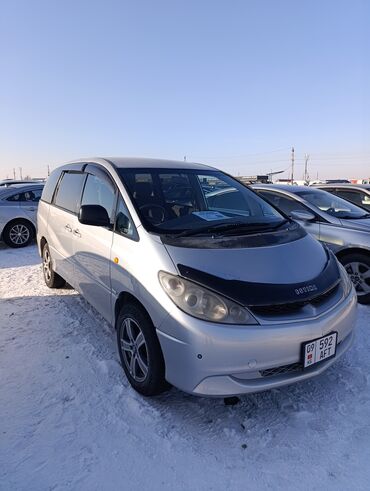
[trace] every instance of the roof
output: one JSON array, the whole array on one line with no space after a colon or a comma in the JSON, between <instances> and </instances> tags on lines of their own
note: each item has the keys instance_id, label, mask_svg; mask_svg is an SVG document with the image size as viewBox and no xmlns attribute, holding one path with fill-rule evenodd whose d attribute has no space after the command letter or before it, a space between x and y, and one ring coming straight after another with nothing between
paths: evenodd
<instances>
[{"instance_id":1,"label":"roof","mask_svg":"<svg viewBox=\"0 0 370 491\"><path fill-rule=\"evenodd\" d=\"M343 183L334 183L330 184L318 184L313 187L322 188L334 188L332 187L338 188L359 189L361 189L370 190L370 184L363 184Z\"/></svg>"},{"instance_id":2,"label":"roof","mask_svg":"<svg viewBox=\"0 0 370 491\"><path fill-rule=\"evenodd\" d=\"M269 184L258 184L250 186L254 189L275 190L280 190L289 192L294 193L298 191L306 191L306 192L313 189L318 189L306 186L291 185L275 184L267 185Z\"/></svg>"},{"instance_id":3,"label":"roof","mask_svg":"<svg viewBox=\"0 0 370 491\"><path fill-rule=\"evenodd\" d=\"M8 179L6 180L1 180L0 183L0 187L8 187L16 185L36 184L45 183L45 179L33 180L18 180Z\"/></svg>"},{"instance_id":4,"label":"roof","mask_svg":"<svg viewBox=\"0 0 370 491\"><path fill-rule=\"evenodd\" d=\"M69 162L68 164L75 164L90 163L94 162L99 163L103 163L103 162L112 164L115 168L143 168L186 169L213 170L216 168L203 164L185 161L181 161L162 159L147 158L127 157L92 157L88 158L80 159Z\"/></svg>"},{"instance_id":5,"label":"roof","mask_svg":"<svg viewBox=\"0 0 370 491\"><path fill-rule=\"evenodd\" d=\"M45 186L45 182L30 182L28 183L21 183L13 184L9 186L0 187L0 190L3 191L8 190L6 191L18 190L24 188L30 188L37 187L37 186L41 187Z\"/></svg>"},{"instance_id":6,"label":"roof","mask_svg":"<svg viewBox=\"0 0 370 491\"><path fill-rule=\"evenodd\" d=\"M191 162L162 159L146 158L113 157L104 159L111 162L118 168L157 168L196 169L212 169L212 167L203 164Z\"/></svg>"}]
</instances>

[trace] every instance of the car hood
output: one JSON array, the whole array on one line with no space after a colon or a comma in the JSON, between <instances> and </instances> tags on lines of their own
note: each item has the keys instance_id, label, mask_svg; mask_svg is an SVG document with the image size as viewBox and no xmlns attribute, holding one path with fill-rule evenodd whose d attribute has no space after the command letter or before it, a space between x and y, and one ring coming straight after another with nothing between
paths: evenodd
<instances>
[{"instance_id":1,"label":"car hood","mask_svg":"<svg viewBox=\"0 0 370 491\"><path fill-rule=\"evenodd\" d=\"M273 302L277 303L294 302L298 300L308 300L332 288L339 278L339 272L336 259L328 253L321 244L310 236L306 235L301 239L282 244L270 246L235 249L203 249L166 245L167 250L176 266L180 275L221 293L245 305L262 305Z\"/></svg>"}]
</instances>

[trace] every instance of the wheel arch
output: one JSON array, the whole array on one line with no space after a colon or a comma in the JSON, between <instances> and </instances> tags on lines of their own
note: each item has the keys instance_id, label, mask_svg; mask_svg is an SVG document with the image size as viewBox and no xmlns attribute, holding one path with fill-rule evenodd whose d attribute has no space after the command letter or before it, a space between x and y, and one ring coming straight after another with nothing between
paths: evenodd
<instances>
[{"instance_id":1,"label":"wheel arch","mask_svg":"<svg viewBox=\"0 0 370 491\"><path fill-rule=\"evenodd\" d=\"M122 308L129 303L133 303L142 309L145 314L152 323L153 323L152 319L148 311L140 300L134 295L126 291L122 291L118 296L115 303L114 310L114 325L116 329L116 322L119 314Z\"/></svg>"},{"instance_id":2,"label":"wheel arch","mask_svg":"<svg viewBox=\"0 0 370 491\"><path fill-rule=\"evenodd\" d=\"M39 242L39 247L40 255L42 255L43 251L44 248L47 243L46 237L42 236Z\"/></svg>"},{"instance_id":3,"label":"wheel arch","mask_svg":"<svg viewBox=\"0 0 370 491\"><path fill-rule=\"evenodd\" d=\"M36 227L32 221L22 216L21 218L20 216L18 217L13 218L7 222L3 229L2 235L4 234L5 230L13 224L17 222L25 222L30 225L32 232L32 238L35 238L36 236Z\"/></svg>"},{"instance_id":4,"label":"wheel arch","mask_svg":"<svg viewBox=\"0 0 370 491\"><path fill-rule=\"evenodd\" d=\"M335 254L339 261L340 261L345 257L352 254L364 254L370 257L370 250L368 249L355 246L351 247L350 247L343 249L342 249Z\"/></svg>"}]
</instances>

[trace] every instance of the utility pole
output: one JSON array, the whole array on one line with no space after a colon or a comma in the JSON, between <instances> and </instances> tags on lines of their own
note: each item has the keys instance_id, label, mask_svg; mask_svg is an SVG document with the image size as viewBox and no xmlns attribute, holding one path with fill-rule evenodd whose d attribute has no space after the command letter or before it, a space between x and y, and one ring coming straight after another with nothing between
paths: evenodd
<instances>
[{"instance_id":1,"label":"utility pole","mask_svg":"<svg viewBox=\"0 0 370 491\"><path fill-rule=\"evenodd\" d=\"M20 180L23 180L22 173L22 167L19 167Z\"/></svg>"},{"instance_id":2,"label":"utility pole","mask_svg":"<svg viewBox=\"0 0 370 491\"><path fill-rule=\"evenodd\" d=\"M13 169L13 177L15 181L16 179L16 172L14 167Z\"/></svg>"},{"instance_id":3,"label":"utility pole","mask_svg":"<svg viewBox=\"0 0 370 491\"><path fill-rule=\"evenodd\" d=\"M47 175L49 178L50 174L50 167L48 163L47 168Z\"/></svg>"},{"instance_id":4,"label":"utility pole","mask_svg":"<svg viewBox=\"0 0 370 491\"><path fill-rule=\"evenodd\" d=\"M304 173L304 181L307 182L309 178L308 173L308 164L309 156L306 152L305 156L305 160Z\"/></svg>"},{"instance_id":5,"label":"utility pole","mask_svg":"<svg viewBox=\"0 0 370 491\"><path fill-rule=\"evenodd\" d=\"M294 166L295 152L294 147L292 147L291 154L291 185L293 185L294 181Z\"/></svg>"}]
</instances>

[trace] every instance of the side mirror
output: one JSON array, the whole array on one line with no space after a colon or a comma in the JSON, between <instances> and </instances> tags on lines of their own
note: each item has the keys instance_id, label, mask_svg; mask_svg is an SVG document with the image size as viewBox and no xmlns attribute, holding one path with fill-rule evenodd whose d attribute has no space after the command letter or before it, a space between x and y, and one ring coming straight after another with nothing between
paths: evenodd
<instances>
[{"instance_id":1,"label":"side mirror","mask_svg":"<svg viewBox=\"0 0 370 491\"><path fill-rule=\"evenodd\" d=\"M110 225L110 220L107 212L105 208L99 205L82 205L79 210L78 219L80 223L87 225L107 227L111 226Z\"/></svg>"},{"instance_id":2,"label":"side mirror","mask_svg":"<svg viewBox=\"0 0 370 491\"><path fill-rule=\"evenodd\" d=\"M290 217L294 220L307 221L312 221L316 218L314 214L309 212L310 211L299 210L295 210L290 213Z\"/></svg>"}]
</instances>

